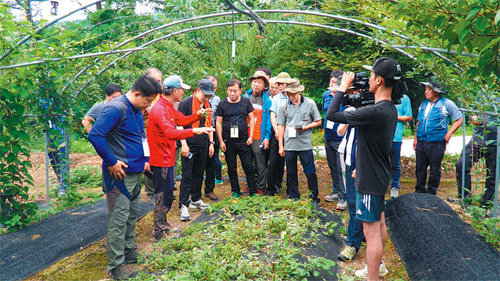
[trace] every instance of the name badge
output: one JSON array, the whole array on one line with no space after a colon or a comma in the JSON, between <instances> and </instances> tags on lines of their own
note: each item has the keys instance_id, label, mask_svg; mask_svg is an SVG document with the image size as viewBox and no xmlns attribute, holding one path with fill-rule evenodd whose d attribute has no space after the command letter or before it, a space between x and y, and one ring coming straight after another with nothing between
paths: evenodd
<instances>
[{"instance_id":1,"label":"name badge","mask_svg":"<svg viewBox=\"0 0 500 281\"><path fill-rule=\"evenodd\" d=\"M182 130L185 129L181 126L176 126L176 129L178 130Z\"/></svg>"},{"instance_id":2,"label":"name badge","mask_svg":"<svg viewBox=\"0 0 500 281\"><path fill-rule=\"evenodd\" d=\"M335 123L331 121L327 120L326 127L328 129L333 129Z\"/></svg>"},{"instance_id":3,"label":"name badge","mask_svg":"<svg viewBox=\"0 0 500 281\"><path fill-rule=\"evenodd\" d=\"M252 104L253 108L257 110L262 110L262 105L260 104L254 104L256 103Z\"/></svg>"},{"instance_id":4,"label":"name badge","mask_svg":"<svg viewBox=\"0 0 500 281\"><path fill-rule=\"evenodd\" d=\"M239 137L239 133L238 128L237 126L233 126L232 128L231 126L230 137L233 138L237 138Z\"/></svg>"},{"instance_id":5,"label":"name badge","mask_svg":"<svg viewBox=\"0 0 500 281\"><path fill-rule=\"evenodd\" d=\"M144 157L148 157L150 156L150 152L147 140L148 139L143 137L142 140L143 149Z\"/></svg>"},{"instance_id":6,"label":"name badge","mask_svg":"<svg viewBox=\"0 0 500 281\"><path fill-rule=\"evenodd\" d=\"M288 137L291 138L296 138L297 134L297 132L295 128L293 127L288 126L287 128L286 126L286 128L288 132Z\"/></svg>"}]
</instances>

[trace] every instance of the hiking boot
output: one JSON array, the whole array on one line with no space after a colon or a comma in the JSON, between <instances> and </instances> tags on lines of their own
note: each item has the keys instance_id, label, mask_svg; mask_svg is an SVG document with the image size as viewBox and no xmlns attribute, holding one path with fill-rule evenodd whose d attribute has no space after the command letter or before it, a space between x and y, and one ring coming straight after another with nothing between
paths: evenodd
<instances>
[{"instance_id":1,"label":"hiking boot","mask_svg":"<svg viewBox=\"0 0 500 281\"><path fill-rule=\"evenodd\" d=\"M344 211L347 209L347 203L345 199L340 199L342 200L339 200L337 205L336 208L337 210Z\"/></svg>"},{"instance_id":2,"label":"hiking boot","mask_svg":"<svg viewBox=\"0 0 500 281\"><path fill-rule=\"evenodd\" d=\"M180 211L180 216L182 221L188 221L190 220L190 216L189 211L187 206L183 205L182 204Z\"/></svg>"},{"instance_id":3,"label":"hiking boot","mask_svg":"<svg viewBox=\"0 0 500 281\"><path fill-rule=\"evenodd\" d=\"M395 187L391 188L390 198L393 199L398 197L399 189L397 188L393 188Z\"/></svg>"},{"instance_id":4,"label":"hiking boot","mask_svg":"<svg viewBox=\"0 0 500 281\"><path fill-rule=\"evenodd\" d=\"M368 277L368 272L367 265L365 265L365 267L361 270L359 270L355 271L355 276L356 276L363 279L367 279ZM379 271L379 277L384 277L386 274L387 276L388 271L384 263L383 262L380 264Z\"/></svg>"},{"instance_id":5,"label":"hiking boot","mask_svg":"<svg viewBox=\"0 0 500 281\"><path fill-rule=\"evenodd\" d=\"M116 280L127 280L127 279L135 277L137 275L137 271L136 271L129 266L124 263L121 264L121 265L116 268L112 269L110 273L113 279Z\"/></svg>"},{"instance_id":6,"label":"hiking boot","mask_svg":"<svg viewBox=\"0 0 500 281\"><path fill-rule=\"evenodd\" d=\"M246 188L240 192L242 193L240 194L244 195L249 194L249 188L248 187Z\"/></svg>"},{"instance_id":7,"label":"hiking boot","mask_svg":"<svg viewBox=\"0 0 500 281\"><path fill-rule=\"evenodd\" d=\"M131 251L130 250L127 254L126 252L125 255L124 264L137 264L138 254L139 256L138 250L136 249Z\"/></svg>"},{"instance_id":8,"label":"hiking boot","mask_svg":"<svg viewBox=\"0 0 500 281\"><path fill-rule=\"evenodd\" d=\"M324 200L327 202L331 202L339 200L339 195L335 193L332 193L324 197Z\"/></svg>"},{"instance_id":9,"label":"hiking boot","mask_svg":"<svg viewBox=\"0 0 500 281\"><path fill-rule=\"evenodd\" d=\"M201 199L195 202L191 201L189 205L189 208L196 209L204 210L207 209L210 205L211 204L204 203Z\"/></svg>"},{"instance_id":10,"label":"hiking boot","mask_svg":"<svg viewBox=\"0 0 500 281\"><path fill-rule=\"evenodd\" d=\"M223 184L223 180L221 179L216 179L215 182L216 186L217 185Z\"/></svg>"},{"instance_id":11,"label":"hiking boot","mask_svg":"<svg viewBox=\"0 0 500 281\"><path fill-rule=\"evenodd\" d=\"M355 256L357 252L356 248L352 246L346 245L343 250L339 253L338 258L339 259L345 262L347 262L352 261Z\"/></svg>"},{"instance_id":12,"label":"hiking boot","mask_svg":"<svg viewBox=\"0 0 500 281\"><path fill-rule=\"evenodd\" d=\"M205 193L205 197L206 197L213 201L217 201L218 199L218 197L212 192L208 193Z\"/></svg>"},{"instance_id":13,"label":"hiking boot","mask_svg":"<svg viewBox=\"0 0 500 281\"><path fill-rule=\"evenodd\" d=\"M240 197L240 193L234 192L233 192L231 197L235 198L239 198Z\"/></svg>"}]
</instances>

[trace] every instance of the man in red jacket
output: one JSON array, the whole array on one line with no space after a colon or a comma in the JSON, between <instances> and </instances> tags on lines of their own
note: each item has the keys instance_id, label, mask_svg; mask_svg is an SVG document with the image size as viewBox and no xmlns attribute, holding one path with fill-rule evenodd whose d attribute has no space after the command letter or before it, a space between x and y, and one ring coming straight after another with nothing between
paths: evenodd
<instances>
[{"instance_id":1,"label":"man in red jacket","mask_svg":"<svg viewBox=\"0 0 500 281\"><path fill-rule=\"evenodd\" d=\"M215 130L210 127L202 127L190 129L177 130L175 125L182 126L186 126L200 120L203 115L207 113L211 114L211 110L200 109L194 114L186 117L181 113L174 109L173 104L181 101L185 90L191 88L183 83L181 78L177 76L169 76L164 81L164 89L161 97L152 108L149 113L147 136L149 147L151 151L150 162L151 169L155 194L153 237L158 241L171 231L176 231L167 221L166 216L172 205L174 181L173 167L175 162L175 141L192 137L196 134L207 134Z\"/></svg>"}]
</instances>

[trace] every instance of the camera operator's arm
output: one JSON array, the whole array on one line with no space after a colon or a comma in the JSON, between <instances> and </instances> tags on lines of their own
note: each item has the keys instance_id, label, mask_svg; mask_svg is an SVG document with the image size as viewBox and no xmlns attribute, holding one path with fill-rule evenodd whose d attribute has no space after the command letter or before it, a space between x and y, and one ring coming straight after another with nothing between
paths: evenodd
<instances>
[{"instance_id":1,"label":"camera operator's arm","mask_svg":"<svg viewBox=\"0 0 500 281\"><path fill-rule=\"evenodd\" d=\"M332 101L328 109L326 117L327 117L327 120L340 123L348 123L344 112L339 112L340 106L344 95L348 89L351 85L356 75L352 72L347 72L343 74L343 75L341 84L338 89L334 96Z\"/></svg>"}]
</instances>

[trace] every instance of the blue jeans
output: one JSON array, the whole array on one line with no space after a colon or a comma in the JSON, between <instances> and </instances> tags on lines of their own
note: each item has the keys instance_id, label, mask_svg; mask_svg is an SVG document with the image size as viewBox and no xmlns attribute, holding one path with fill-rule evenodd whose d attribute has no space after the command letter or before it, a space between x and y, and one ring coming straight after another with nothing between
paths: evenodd
<instances>
[{"instance_id":1,"label":"blue jeans","mask_svg":"<svg viewBox=\"0 0 500 281\"><path fill-rule=\"evenodd\" d=\"M66 144L57 149L49 147L48 150L48 155L51 166L53 170L57 177L58 183L59 183L58 188L59 191L64 191L67 189L68 165L67 161L68 161L66 154Z\"/></svg>"},{"instance_id":2,"label":"blue jeans","mask_svg":"<svg viewBox=\"0 0 500 281\"><path fill-rule=\"evenodd\" d=\"M329 140L325 139L325 148L327 160L328 165L330 169L332 181L332 193L338 194L340 199L343 200L345 199L346 195L345 189L342 178L342 173L340 159L338 148L340 144L341 140Z\"/></svg>"},{"instance_id":3,"label":"blue jeans","mask_svg":"<svg viewBox=\"0 0 500 281\"><path fill-rule=\"evenodd\" d=\"M352 175L353 170L350 166L346 166L345 182L346 186L346 197L348 205L349 217L348 227L347 230L346 245L355 247L357 249L361 248L361 244L364 237L363 230L362 222L356 218L356 196L355 181Z\"/></svg>"},{"instance_id":4,"label":"blue jeans","mask_svg":"<svg viewBox=\"0 0 500 281\"><path fill-rule=\"evenodd\" d=\"M306 151L285 151L287 178L287 198L294 198L292 199L300 198L300 195L298 187L297 162L297 157L299 157L304 172L307 178L309 190L313 193L309 196L314 202L319 202L318 195L318 185L316 172L313 153L311 149Z\"/></svg>"},{"instance_id":5,"label":"blue jeans","mask_svg":"<svg viewBox=\"0 0 500 281\"><path fill-rule=\"evenodd\" d=\"M391 160L391 173L392 177L391 188L395 188L399 189L400 187L400 182L399 182L401 175L400 155L402 142L393 142L391 150L390 158Z\"/></svg>"}]
</instances>

